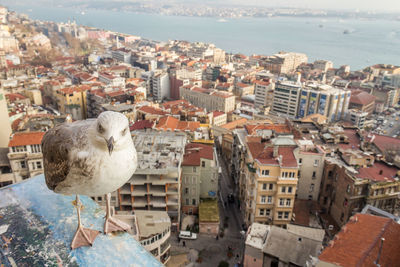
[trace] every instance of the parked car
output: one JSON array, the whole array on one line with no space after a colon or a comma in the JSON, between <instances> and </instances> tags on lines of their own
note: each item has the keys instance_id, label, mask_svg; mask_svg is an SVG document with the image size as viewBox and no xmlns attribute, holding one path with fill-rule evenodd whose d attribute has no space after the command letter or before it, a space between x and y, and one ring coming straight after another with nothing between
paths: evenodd
<instances>
[{"instance_id":1,"label":"parked car","mask_svg":"<svg viewBox=\"0 0 400 267\"><path fill-rule=\"evenodd\" d=\"M189 231L180 231L179 236L179 238L184 239L197 239L197 234L195 233L193 233Z\"/></svg>"}]
</instances>

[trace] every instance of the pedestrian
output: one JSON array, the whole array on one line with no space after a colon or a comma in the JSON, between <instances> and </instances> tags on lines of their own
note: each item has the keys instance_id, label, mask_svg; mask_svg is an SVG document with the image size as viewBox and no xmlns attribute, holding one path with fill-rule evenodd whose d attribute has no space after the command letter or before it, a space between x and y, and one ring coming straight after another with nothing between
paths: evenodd
<instances>
[{"instance_id":1,"label":"pedestrian","mask_svg":"<svg viewBox=\"0 0 400 267\"><path fill-rule=\"evenodd\" d=\"M183 241L183 247L185 247L185 241Z\"/></svg>"},{"instance_id":2,"label":"pedestrian","mask_svg":"<svg viewBox=\"0 0 400 267\"><path fill-rule=\"evenodd\" d=\"M219 238L218 233L216 236L216 240L220 239Z\"/></svg>"}]
</instances>

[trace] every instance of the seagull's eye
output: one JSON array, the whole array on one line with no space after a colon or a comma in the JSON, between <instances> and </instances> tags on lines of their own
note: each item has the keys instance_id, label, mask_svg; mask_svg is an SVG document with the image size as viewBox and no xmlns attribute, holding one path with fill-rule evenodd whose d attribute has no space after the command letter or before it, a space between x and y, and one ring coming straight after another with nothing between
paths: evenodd
<instances>
[{"instance_id":1,"label":"seagull's eye","mask_svg":"<svg viewBox=\"0 0 400 267\"><path fill-rule=\"evenodd\" d=\"M102 125L100 124L99 123L97 129L99 133L104 133L105 130L104 129Z\"/></svg>"},{"instance_id":2,"label":"seagull's eye","mask_svg":"<svg viewBox=\"0 0 400 267\"><path fill-rule=\"evenodd\" d=\"M125 128L121 133L122 136L125 136L127 132L127 128Z\"/></svg>"}]
</instances>

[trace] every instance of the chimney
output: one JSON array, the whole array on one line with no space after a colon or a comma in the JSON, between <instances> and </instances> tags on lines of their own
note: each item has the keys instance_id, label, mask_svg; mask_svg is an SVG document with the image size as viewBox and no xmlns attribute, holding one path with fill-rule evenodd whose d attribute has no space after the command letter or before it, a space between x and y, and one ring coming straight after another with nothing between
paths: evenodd
<instances>
[{"instance_id":1,"label":"chimney","mask_svg":"<svg viewBox=\"0 0 400 267\"><path fill-rule=\"evenodd\" d=\"M274 158L278 157L278 152L279 146L275 145L274 144L273 151L273 156Z\"/></svg>"}]
</instances>

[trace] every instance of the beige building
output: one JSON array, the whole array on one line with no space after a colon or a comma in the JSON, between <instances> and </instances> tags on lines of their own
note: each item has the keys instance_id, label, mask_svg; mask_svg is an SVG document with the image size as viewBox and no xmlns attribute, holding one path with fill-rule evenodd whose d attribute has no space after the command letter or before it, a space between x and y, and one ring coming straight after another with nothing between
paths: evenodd
<instances>
[{"instance_id":1,"label":"beige building","mask_svg":"<svg viewBox=\"0 0 400 267\"><path fill-rule=\"evenodd\" d=\"M218 110L226 113L235 110L235 97L232 93L228 92L224 92L212 89L206 89L197 87L185 86L181 86L180 89L180 98L187 100L192 104L196 106L204 108L208 111L213 111Z\"/></svg>"},{"instance_id":2,"label":"beige building","mask_svg":"<svg viewBox=\"0 0 400 267\"><path fill-rule=\"evenodd\" d=\"M12 132L11 128L11 124L9 120L7 105L6 98L3 89L0 89L0 119L2 126L1 125L0 136L0 148L4 148L8 147L9 139L10 135Z\"/></svg>"},{"instance_id":3,"label":"beige building","mask_svg":"<svg viewBox=\"0 0 400 267\"><path fill-rule=\"evenodd\" d=\"M279 52L279 53L269 57L263 62L262 61L262 65L264 65L265 69L273 73L278 74L289 74L294 72L300 64L305 63L307 63L308 59L306 55L301 53L288 52Z\"/></svg>"},{"instance_id":4,"label":"beige building","mask_svg":"<svg viewBox=\"0 0 400 267\"><path fill-rule=\"evenodd\" d=\"M57 100L57 104L59 111L63 114L71 114L74 120L81 120L87 118L87 99L86 94L90 87L85 85L80 85L82 86L70 87L57 90L56 94Z\"/></svg>"},{"instance_id":5,"label":"beige building","mask_svg":"<svg viewBox=\"0 0 400 267\"><path fill-rule=\"evenodd\" d=\"M254 104L256 108L260 108L271 107L273 103L274 89L274 83L273 83L269 80L257 80L255 83L255 100Z\"/></svg>"},{"instance_id":6,"label":"beige building","mask_svg":"<svg viewBox=\"0 0 400 267\"><path fill-rule=\"evenodd\" d=\"M239 180L240 192L241 208L244 215L244 219L247 225L256 222L267 224L284 225L289 224L292 218L295 195L297 188L299 167L294 152L297 145L291 137L283 136L279 136L268 142L261 142L261 138L253 138L246 143L248 154L246 158L246 166Z\"/></svg>"},{"instance_id":7,"label":"beige building","mask_svg":"<svg viewBox=\"0 0 400 267\"><path fill-rule=\"evenodd\" d=\"M173 232L179 230L181 203L181 165L187 136L183 133L167 132L158 132L150 130L142 132L133 131L133 140L137 151L138 161L138 167L131 180L118 190L118 195L119 211L126 211L149 210L158 211L166 211L171 219Z\"/></svg>"},{"instance_id":8,"label":"beige building","mask_svg":"<svg viewBox=\"0 0 400 267\"><path fill-rule=\"evenodd\" d=\"M45 132L22 132L13 134L10 138L9 145L9 150L8 157L10 162L11 168L15 178L15 182L19 182L23 180L43 173L43 166L42 153L41 142Z\"/></svg>"},{"instance_id":9,"label":"beige building","mask_svg":"<svg viewBox=\"0 0 400 267\"><path fill-rule=\"evenodd\" d=\"M298 183L297 187L296 198L300 199L304 199L318 201L319 189L321 183L321 179L323 172L324 163L325 157L325 152L320 146L316 145L310 140L296 140L298 147L294 152L295 156L298 160L299 169L298 178Z\"/></svg>"}]
</instances>

